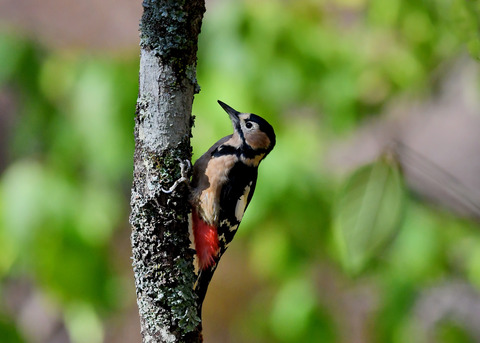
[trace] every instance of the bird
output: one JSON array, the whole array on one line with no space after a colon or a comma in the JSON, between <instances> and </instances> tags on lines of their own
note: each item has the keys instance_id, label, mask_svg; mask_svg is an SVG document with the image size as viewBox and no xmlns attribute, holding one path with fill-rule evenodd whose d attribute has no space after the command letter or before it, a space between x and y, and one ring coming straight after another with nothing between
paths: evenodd
<instances>
[{"instance_id":1,"label":"bird","mask_svg":"<svg viewBox=\"0 0 480 343\"><path fill-rule=\"evenodd\" d=\"M276 136L273 128L264 118L252 113L240 113L228 105L218 100L219 104L229 116L233 126L233 133L219 140L195 162L192 173L190 202L192 206L192 229L198 265L198 274L197 281L194 287L201 303L206 294L206 290L220 259L228 247L235 235L245 212L252 198L256 186L259 164L272 150L276 143Z\"/></svg>"}]
</instances>

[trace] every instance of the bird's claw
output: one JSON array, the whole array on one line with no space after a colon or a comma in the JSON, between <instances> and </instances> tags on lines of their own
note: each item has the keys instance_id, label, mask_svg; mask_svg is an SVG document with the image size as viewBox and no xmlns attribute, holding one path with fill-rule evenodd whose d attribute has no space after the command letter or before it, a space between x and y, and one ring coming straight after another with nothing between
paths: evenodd
<instances>
[{"instance_id":1,"label":"bird's claw","mask_svg":"<svg viewBox=\"0 0 480 343\"><path fill-rule=\"evenodd\" d=\"M180 184L184 182L189 182L188 174L190 170L191 166L191 162L188 159L184 161L177 157L177 159L180 163L181 172L181 177L177 180L175 182L168 190L161 188L161 191L167 194L169 194L173 192L178 186Z\"/></svg>"}]
</instances>

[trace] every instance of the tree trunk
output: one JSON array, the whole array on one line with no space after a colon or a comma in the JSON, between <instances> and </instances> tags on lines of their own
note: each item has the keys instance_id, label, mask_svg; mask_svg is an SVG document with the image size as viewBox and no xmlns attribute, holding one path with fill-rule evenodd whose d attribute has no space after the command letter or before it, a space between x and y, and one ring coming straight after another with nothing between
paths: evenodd
<instances>
[{"instance_id":1,"label":"tree trunk","mask_svg":"<svg viewBox=\"0 0 480 343\"><path fill-rule=\"evenodd\" d=\"M198 314L197 298L193 290L195 278L193 263L194 252L190 247L188 228L188 215L190 211L188 200L188 187L180 183L172 193L165 192L181 177L181 164L191 160L190 136L192 119L191 114L194 93L199 92L195 76L196 64L197 40L205 7L203 0L182 1L178 0L143 0L144 11L141 22L141 50L139 87L135 123L134 177L131 198L131 211L133 266L143 342L201 342L201 319Z\"/></svg>"}]
</instances>

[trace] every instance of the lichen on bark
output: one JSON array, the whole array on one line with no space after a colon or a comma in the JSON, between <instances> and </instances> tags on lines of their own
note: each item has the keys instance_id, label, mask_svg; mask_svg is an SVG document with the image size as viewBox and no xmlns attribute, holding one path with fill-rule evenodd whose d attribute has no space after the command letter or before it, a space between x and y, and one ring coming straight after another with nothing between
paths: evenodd
<instances>
[{"instance_id":1,"label":"lichen on bark","mask_svg":"<svg viewBox=\"0 0 480 343\"><path fill-rule=\"evenodd\" d=\"M194 251L190 247L188 228L188 216L190 209L188 202L188 187L182 183L171 193L164 192L181 177L180 164L191 160L191 110L194 93L199 89L195 77L197 40L205 7L203 1L165 1L145 0L141 27L141 52L139 86L135 123L134 179L132 189L130 222L132 226L132 259L143 340L144 343L163 342L201 342L201 320L198 315L197 297L193 291L195 276L193 268Z\"/></svg>"},{"instance_id":2,"label":"lichen on bark","mask_svg":"<svg viewBox=\"0 0 480 343\"><path fill-rule=\"evenodd\" d=\"M161 57L179 73L184 75L187 71L187 67L196 64L197 41L196 38L200 32L202 16L205 11L205 6L204 1L176 0L166 0L162 1L154 0L143 0L144 11L140 25L141 37L141 46L148 47Z\"/></svg>"}]
</instances>

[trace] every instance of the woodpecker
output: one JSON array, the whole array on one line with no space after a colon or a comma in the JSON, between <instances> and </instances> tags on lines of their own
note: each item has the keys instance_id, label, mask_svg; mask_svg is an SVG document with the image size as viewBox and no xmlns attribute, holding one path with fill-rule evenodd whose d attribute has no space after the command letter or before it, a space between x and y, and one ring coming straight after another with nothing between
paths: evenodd
<instances>
[{"instance_id":1,"label":"woodpecker","mask_svg":"<svg viewBox=\"0 0 480 343\"><path fill-rule=\"evenodd\" d=\"M270 152L275 147L276 139L273 127L265 120L259 116L251 113L240 113L221 101L217 101L229 115L233 125L234 133L218 141L194 163L191 185L192 227L199 270L199 276L196 287L205 289L200 290L202 300L218 262L232 240L243 217L245 211L252 198L256 184L259 164Z\"/></svg>"}]
</instances>

